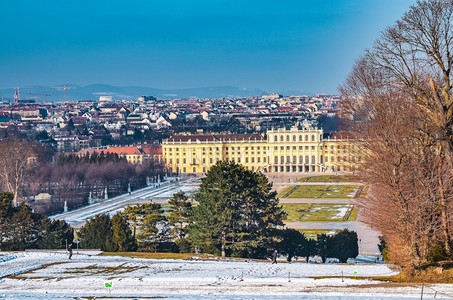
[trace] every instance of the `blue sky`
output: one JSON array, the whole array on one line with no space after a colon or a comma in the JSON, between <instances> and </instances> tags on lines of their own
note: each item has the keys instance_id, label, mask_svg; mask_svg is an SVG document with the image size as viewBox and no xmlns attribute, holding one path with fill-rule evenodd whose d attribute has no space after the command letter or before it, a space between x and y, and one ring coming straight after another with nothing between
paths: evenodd
<instances>
[{"instance_id":1,"label":"blue sky","mask_svg":"<svg viewBox=\"0 0 453 300\"><path fill-rule=\"evenodd\" d=\"M161 88L182 88L216 86L233 86L262 89L268 92L307 91L315 93L336 93L338 86L349 72L356 58L367 48L371 47L379 32L399 19L416 0L282 0L278 1L256 0L193 0L189 1L161 0L96 1L18 0L0 0L0 89L14 86L72 84L86 85L100 83L124 86L128 85Z\"/></svg>"}]
</instances>

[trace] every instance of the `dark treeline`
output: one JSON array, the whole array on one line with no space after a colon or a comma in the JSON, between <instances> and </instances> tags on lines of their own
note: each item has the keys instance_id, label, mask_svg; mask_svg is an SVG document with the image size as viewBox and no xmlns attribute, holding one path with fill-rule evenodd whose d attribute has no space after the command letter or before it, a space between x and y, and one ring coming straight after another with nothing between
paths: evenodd
<instances>
[{"instance_id":1,"label":"dark treeline","mask_svg":"<svg viewBox=\"0 0 453 300\"><path fill-rule=\"evenodd\" d=\"M165 214L160 204L153 203L127 207L124 213L118 213L111 218L106 214L97 215L86 223L77 234L80 240L80 248L97 249L112 252L130 252L134 251L149 252L170 252L191 253L199 251L221 255L221 248L216 248L207 244L200 248L200 244L194 245L192 234L197 234L188 227L183 230L181 218L174 218L180 214L182 206L173 202L169 214ZM272 234L274 242L269 249L260 255L247 256L253 258L265 258L271 256L272 251L277 250L281 255L285 255L288 262L300 258L305 259L308 263L311 257L319 256L324 264L329 259L334 259L342 263L346 263L348 259L358 257L358 239L356 233L347 229L340 231L334 235L318 234L317 240L307 239L303 233L294 229L275 229ZM190 216L193 208L189 205L185 210L184 215ZM243 257L239 252L230 252L231 257ZM184 193L179 193L172 199L185 197ZM184 233L180 234L182 229Z\"/></svg>"},{"instance_id":2,"label":"dark treeline","mask_svg":"<svg viewBox=\"0 0 453 300\"><path fill-rule=\"evenodd\" d=\"M97 164L108 162L115 162L113 163L122 162L127 162L126 158L122 157L115 153L109 153L111 152L104 153L104 151L99 152L101 153L93 152L90 156L90 154L79 155L73 154L59 155L57 161L57 165L73 164L86 163L99 163Z\"/></svg>"},{"instance_id":3,"label":"dark treeline","mask_svg":"<svg viewBox=\"0 0 453 300\"><path fill-rule=\"evenodd\" d=\"M0 192L0 251L14 251L34 248L43 249L60 249L65 248L66 243L71 243L73 239L73 229L65 221L53 220L32 211L30 207L23 203L17 207L12 206L14 195L8 192Z\"/></svg>"}]
</instances>

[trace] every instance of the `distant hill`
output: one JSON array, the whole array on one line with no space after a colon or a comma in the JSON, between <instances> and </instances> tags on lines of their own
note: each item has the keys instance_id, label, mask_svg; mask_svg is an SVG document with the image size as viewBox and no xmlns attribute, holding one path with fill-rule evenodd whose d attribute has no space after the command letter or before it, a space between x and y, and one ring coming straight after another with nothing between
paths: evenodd
<instances>
[{"instance_id":1,"label":"distant hill","mask_svg":"<svg viewBox=\"0 0 453 300\"><path fill-rule=\"evenodd\" d=\"M215 98L238 97L245 97L260 96L267 93L259 89L242 88L230 86L221 86L179 89L160 89L147 87L131 86L115 86L103 84L97 84L82 86L71 84L65 85L72 88L66 91L66 100L70 101L89 100L98 100L100 96L112 96L114 100L123 99L135 99L140 96L144 95L157 97L159 99L186 98ZM63 85L59 85L60 89L51 88L42 86L38 86L31 88L22 88L20 91L20 100L31 99L42 101L46 100L44 94L48 93L47 102L62 101L64 98ZM0 90L0 97L3 97L4 101L12 101L14 97L14 88Z\"/></svg>"}]
</instances>

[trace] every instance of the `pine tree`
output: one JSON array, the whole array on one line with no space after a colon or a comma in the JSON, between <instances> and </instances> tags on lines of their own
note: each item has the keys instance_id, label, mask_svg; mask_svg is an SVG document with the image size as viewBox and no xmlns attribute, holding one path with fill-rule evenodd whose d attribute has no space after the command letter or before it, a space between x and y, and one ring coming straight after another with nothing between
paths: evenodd
<instances>
[{"instance_id":1,"label":"pine tree","mask_svg":"<svg viewBox=\"0 0 453 300\"><path fill-rule=\"evenodd\" d=\"M316 245L317 253L321 258L323 263L325 263L327 258L332 257L333 239L334 238L324 233L322 234L318 234L317 236L317 240Z\"/></svg>"},{"instance_id":2,"label":"pine tree","mask_svg":"<svg viewBox=\"0 0 453 300\"><path fill-rule=\"evenodd\" d=\"M40 228L40 237L38 243L38 249L60 249L66 247L66 241L70 244L73 240L74 232L71 226L63 220L48 219L48 217L43 217L41 221Z\"/></svg>"},{"instance_id":3,"label":"pine tree","mask_svg":"<svg viewBox=\"0 0 453 300\"><path fill-rule=\"evenodd\" d=\"M110 251L117 252L115 251L123 252L136 251L137 247L136 242L128 225L126 217L118 213L112 217L112 236L111 240L107 242L108 247Z\"/></svg>"},{"instance_id":4,"label":"pine tree","mask_svg":"<svg viewBox=\"0 0 453 300\"><path fill-rule=\"evenodd\" d=\"M305 257L305 249L307 248L308 242L304 234L297 230L288 228L280 231L280 236L281 240L278 246L280 253L287 255L287 261L291 263L293 256L301 256Z\"/></svg>"},{"instance_id":5,"label":"pine tree","mask_svg":"<svg viewBox=\"0 0 453 300\"><path fill-rule=\"evenodd\" d=\"M174 226L173 231L179 239L183 239L186 234L184 229L184 225L188 223L190 217L192 212L192 204L187 197L183 191L174 194L172 198L170 199L168 203L170 206L171 210L168 217L169 222L171 226Z\"/></svg>"},{"instance_id":6,"label":"pine tree","mask_svg":"<svg viewBox=\"0 0 453 300\"><path fill-rule=\"evenodd\" d=\"M212 166L206 175L194 197L198 204L193 210L193 215L191 219L193 223L189 227L189 237L193 245L202 248L206 252L221 253L223 258L228 253L236 256L257 257L266 257L269 248L277 241L272 229L283 225L282 219L285 214L279 204L276 193L272 191L272 186L263 174L246 170L242 165L231 162L219 161L216 165Z\"/></svg>"},{"instance_id":7,"label":"pine tree","mask_svg":"<svg viewBox=\"0 0 453 300\"><path fill-rule=\"evenodd\" d=\"M157 244L161 238L159 233L163 233L167 234L165 227L168 227L168 223L164 215L164 212L160 204L152 203L145 204L140 204L126 207L124 214L126 218L134 228L134 237L136 237L138 247L140 251L155 251L157 247Z\"/></svg>"},{"instance_id":8,"label":"pine tree","mask_svg":"<svg viewBox=\"0 0 453 300\"><path fill-rule=\"evenodd\" d=\"M107 250L107 241L111 239L112 235L112 222L108 214L98 214L93 218L89 219L85 225L81 228L78 235L80 239L80 244L82 248L89 249L89 248L96 249Z\"/></svg>"},{"instance_id":9,"label":"pine tree","mask_svg":"<svg viewBox=\"0 0 453 300\"><path fill-rule=\"evenodd\" d=\"M5 220L2 227L2 250L20 250L22 251L28 248L36 248L39 237L39 227L41 223L41 215L32 213L31 208L22 202L19 207L15 208L11 217Z\"/></svg>"},{"instance_id":10,"label":"pine tree","mask_svg":"<svg viewBox=\"0 0 453 300\"><path fill-rule=\"evenodd\" d=\"M344 229L336 234L333 238L332 245L332 257L339 259L340 263L346 263L349 258L356 258L358 254L358 238L357 233L353 231L349 231L348 229Z\"/></svg>"}]
</instances>

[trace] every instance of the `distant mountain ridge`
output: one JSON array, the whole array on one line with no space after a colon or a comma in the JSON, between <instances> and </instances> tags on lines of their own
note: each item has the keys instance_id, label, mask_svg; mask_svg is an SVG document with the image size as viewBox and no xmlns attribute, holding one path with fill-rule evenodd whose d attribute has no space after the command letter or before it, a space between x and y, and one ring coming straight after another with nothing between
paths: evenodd
<instances>
[{"instance_id":1,"label":"distant mountain ridge","mask_svg":"<svg viewBox=\"0 0 453 300\"><path fill-rule=\"evenodd\" d=\"M136 99L140 96L154 96L160 99L197 98L218 98L247 97L260 96L268 93L260 89L254 88L242 88L231 86L218 86L180 89L163 89L147 87L133 86L116 86L105 84L94 84L83 86L72 84L65 85L71 88L66 90L66 101L94 100L98 100L100 96L111 96L115 100L124 99L129 100ZM20 89L20 100L33 99L41 102L45 101L45 94L48 94L47 98L47 102L64 101L64 96L63 85L58 85L59 89L42 86L36 86L32 88L24 88ZM5 101L13 101L14 97L14 88L0 89L0 96ZM312 93L305 93L302 91L297 95L309 95ZM284 95L295 95L295 91Z\"/></svg>"},{"instance_id":2,"label":"distant mountain ridge","mask_svg":"<svg viewBox=\"0 0 453 300\"><path fill-rule=\"evenodd\" d=\"M259 96L267 93L260 89L241 88L230 86L219 86L181 89L163 89L135 86L116 86L104 84L94 84L85 86L81 86L73 84L65 84L72 89L66 89L66 98L68 101L91 100L98 100L100 96L112 96L113 100L124 99L129 100L136 99L140 96L154 96L160 99L185 98L216 98L239 97L246 97ZM31 99L42 101L46 100L44 94L48 93L47 101L51 102L58 101L62 101L64 97L63 85L59 85L60 89L58 89L42 86L38 86L31 88L22 88L20 91L20 100ZM12 101L14 98L14 88L9 88L0 90L0 97L3 97L4 101Z\"/></svg>"}]
</instances>

